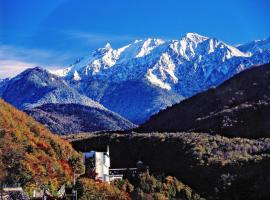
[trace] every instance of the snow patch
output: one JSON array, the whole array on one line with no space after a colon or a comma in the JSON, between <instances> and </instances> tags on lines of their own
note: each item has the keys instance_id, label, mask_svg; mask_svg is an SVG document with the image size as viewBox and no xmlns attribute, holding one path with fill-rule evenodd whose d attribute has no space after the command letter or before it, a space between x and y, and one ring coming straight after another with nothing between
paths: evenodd
<instances>
[{"instance_id":1,"label":"snow patch","mask_svg":"<svg viewBox=\"0 0 270 200\"><path fill-rule=\"evenodd\" d=\"M243 45L236 48L216 39L203 36L196 33L188 33L179 40L166 40L149 38L145 40L136 40L132 43L114 50L108 42L102 49L101 47L64 70L53 71L53 73L59 76L78 80L95 78L103 81L122 82L128 80L134 80L145 81L161 88L169 90L173 89L180 90L200 91L201 88L204 88L204 84L214 86L224 80L224 77L230 77L237 71L245 69L256 64L263 64L270 59L270 50L264 54L261 61L258 56L250 52L252 51L240 51L244 48ZM252 49L262 45L265 49L270 43L270 39L266 41L257 41L248 46ZM181 80L181 87L179 81Z\"/></svg>"},{"instance_id":2,"label":"snow patch","mask_svg":"<svg viewBox=\"0 0 270 200\"><path fill-rule=\"evenodd\" d=\"M76 71L75 71L73 76L73 80L78 81L82 80L81 79L81 78L78 72Z\"/></svg>"}]
</instances>

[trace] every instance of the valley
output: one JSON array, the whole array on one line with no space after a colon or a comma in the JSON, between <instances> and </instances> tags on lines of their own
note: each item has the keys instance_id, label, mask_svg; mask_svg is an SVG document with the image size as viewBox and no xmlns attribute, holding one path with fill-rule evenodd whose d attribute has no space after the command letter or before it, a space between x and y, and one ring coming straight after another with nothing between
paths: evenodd
<instances>
[{"instance_id":1,"label":"valley","mask_svg":"<svg viewBox=\"0 0 270 200\"><path fill-rule=\"evenodd\" d=\"M0 81L0 180L5 186L19 184L24 192L32 198L38 193L40 198L62 199L77 198L81 200L92 199L153 200L177 199L182 200L263 200L270 196L268 189L270 185L269 169L270 147L269 133L270 57L269 38L237 46L231 46L217 39L203 36L195 33L188 33L178 40L146 39L137 41L116 49L109 44L92 52L64 69L50 70L40 67L29 68L17 75ZM109 173L110 169L116 171L126 171L130 172L114 176L112 181ZM146 168L140 168L138 164L146 164ZM3 190L7 196L9 187Z\"/></svg>"},{"instance_id":2,"label":"valley","mask_svg":"<svg viewBox=\"0 0 270 200\"><path fill-rule=\"evenodd\" d=\"M151 117L147 122L141 125L138 129L138 131L147 132L151 131L168 132L189 131L204 132L223 135L231 137L237 137L254 138L269 137L269 110L270 90L269 86L270 82L270 64L266 64L261 66L251 68L236 75L215 88L203 92L168 108Z\"/></svg>"},{"instance_id":3,"label":"valley","mask_svg":"<svg viewBox=\"0 0 270 200\"><path fill-rule=\"evenodd\" d=\"M70 135L66 137L71 143L75 149L83 152L87 152L93 149L101 149L108 145L110 146L111 168L133 167L139 160L148 165L151 173L158 175L161 174L174 176L190 186L199 194L207 199L264 199L268 197L269 193L267 189L269 184L269 177L268 172L270 159L270 143L269 138L254 140L239 138L228 138L220 136L214 136L204 133L196 133L192 132L188 133L137 133L133 132L127 133L89 133Z\"/></svg>"}]
</instances>

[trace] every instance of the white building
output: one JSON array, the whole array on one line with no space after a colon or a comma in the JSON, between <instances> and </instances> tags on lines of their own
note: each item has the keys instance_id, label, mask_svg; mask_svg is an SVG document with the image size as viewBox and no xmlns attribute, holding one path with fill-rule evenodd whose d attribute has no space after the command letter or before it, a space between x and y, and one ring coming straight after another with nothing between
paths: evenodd
<instances>
[{"instance_id":1,"label":"white building","mask_svg":"<svg viewBox=\"0 0 270 200\"><path fill-rule=\"evenodd\" d=\"M129 174L133 176L137 175L137 168L124 168L110 169L110 159L109 146L106 146L108 147L103 150L105 151L92 151L84 153L84 161L86 170L86 175L97 180L101 180L103 182L109 182L113 181L117 179L123 179L124 174ZM140 160L137 164L138 166L143 164Z\"/></svg>"},{"instance_id":2,"label":"white building","mask_svg":"<svg viewBox=\"0 0 270 200\"><path fill-rule=\"evenodd\" d=\"M104 182L109 182L110 180L109 175L110 161L109 150L109 146L107 146L107 151L105 152L93 151L86 153L84 153L84 159L86 167L86 173L90 173L92 172L96 174L95 178Z\"/></svg>"}]
</instances>

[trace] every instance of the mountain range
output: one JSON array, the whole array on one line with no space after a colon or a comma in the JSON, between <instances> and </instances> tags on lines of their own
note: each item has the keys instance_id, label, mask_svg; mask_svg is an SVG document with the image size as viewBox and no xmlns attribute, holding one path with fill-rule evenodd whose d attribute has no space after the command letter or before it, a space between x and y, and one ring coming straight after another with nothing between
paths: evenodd
<instances>
[{"instance_id":1,"label":"mountain range","mask_svg":"<svg viewBox=\"0 0 270 200\"><path fill-rule=\"evenodd\" d=\"M270 64L267 64L246 70L236 75L219 86L196 95L173 106L153 116L138 129L142 132L154 131L165 132L173 132L186 131L205 132L213 134L218 134L233 137L243 137L254 138L269 137L270 121L269 123L270 113Z\"/></svg>"},{"instance_id":2,"label":"mountain range","mask_svg":"<svg viewBox=\"0 0 270 200\"><path fill-rule=\"evenodd\" d=\"M169 40L155 39L137 40L132 43L117 49L113 49L110 44L106 44L104 48L97 49L86 56L78 60L66 69L57 70L52 72L60 77L64 78L71 86L81 93L100 103L109 109L121 115L131 121L138 124L143 122L158 111L181 101L203 91L220 84L234 75L252 66L270 62L270 38L233 47L215 38L210 38L194 33L188 33L179 40Z\"/></svg>"},{"instance_id":3,"label":"mountain range","mask_svg":"<svg viewBox=\"0 0 270 200\"><path fill-rule=\"evenodd\" d=\"M133 128L136 126L117 114L109 110L97 102L81 94L62 79L50 73L46 70L39 67L34 67L36 68L28 69L15 77L11 79L6 79L0 83L0 97L6 101L19 109L24 110L31 115L38 121L44 124L52 131L59 134L66 134L87 131L114 130L120 130Z\"/></svg>"},{"instance_id":4,"label":"mountain range","mask_svg":"<svg viewBox=\"0 0 270 200\"><path fill-rule=\"evenodd\" d=\"M178 40L169 40L155 39L137 40L132 43L117 49L113 49L110 44L106 44L104 48L100 48L81 58L67 68L52 71L48 71L39 67L28 69L13 78L0 80L0 97L17 108L25 111L52 130L59 134L66 134L84 131L119 130L134 128L136 124L142 124L153 115L164 109L202 92L219 85L236 74L253 66L261 65L270 61L270 39L259 40L234 47L214 38L210 38L194 33L189 33Z\"/></svg>"},{"instance_id":5,"label":"mountain range","mask_svg":"<svg viewBox=\"0 0 270 200\"><path fill-rule=\"evenodd\" d=\"M31 68L12 78L0 80L0 180L8 185L20 183L26 190L46 186L53 192L63 184L69 186L73 179L77 181L75 189L79 193L87 193L86 200L92 197L93 190L80 180L82 177L86 180L90 174L85 174L79 178L78 174L83 174L82 154L75 151L86 152L103 149L110 145L111 168L131 168L138 164L138 173L123 173L124 179L112 183L117 189L125 191L124 196L129 199L128 193L135 192L141 197L166 199L162 197L163 191L168 194L168 200L172 197L187 199L203 199L198 194L211 200L216 199L260 200L269 198L270 177L269 173L270 155L269 123L270 112L270 39L260 40L233 47L219 40L188 32L182 39L169 41L157 39L138 40L121 48L113 49L109 44L78 60L67 68L50 72L40 67ZM103 191L109 186L93 180L94 187ZM192 186L194 190L172 177L163 175L172 175ZM138 187L133 188L129 181L140 183L142 190ZM160 178L150 177L148 169ZM122 198L119 192L110 199ZM61 138L51 132L61 135L69 135ZM106 197L111 194L116 190L112 188ZM145 178L141 174L146 168ZM71 144L62 138L68 139Z\"/></svg>"}]
</instances>

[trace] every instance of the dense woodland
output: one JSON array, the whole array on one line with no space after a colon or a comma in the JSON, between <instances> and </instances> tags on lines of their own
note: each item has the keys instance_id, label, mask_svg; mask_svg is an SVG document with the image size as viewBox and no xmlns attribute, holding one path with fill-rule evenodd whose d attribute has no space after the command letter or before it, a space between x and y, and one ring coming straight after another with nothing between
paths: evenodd
<instances>
[{"instance_id":1,"label":"dense woodland","mask_svg":"<svg viewBox=\"0 0 270 200\"><path fill-rule=\"evenodd\" d=\"M0 99L0 182L10 186L18 185L22 186L29 195L32 195L34 189L42 189L47 188L52 194L56 194L57 190L64 184L67 188L72 187L73 171L80 175L84 174L82 159L82 155L76 152L67 141L52 133L42 125L35 121L24 113L16 109ZM117 200L144 199L170 199L173 197L184 197L184 199L200 199L199 195L193 192L191 188L179 181L173 177L161 177L157 178L147 173L138 175L135 179L116 181L111 184L98 182L88 177L83 176L77 180L76 187L78 191L78 196L80 200L97 199L113 199Z\"/></svg>"},{"instance_id":2,"label":"dense woodland","mask_svg":"<svg viewBox=\"0 0 270 200\"><path fill-rule=\"evenodd\" d=\"M207 199L224 199L228 200L237 199L249 200L254 199L264 199L269 197L270 178L269 174L270 164L270 139L259 139L229 138L217 135L215 136L202 133L138 133L130 132L129 134L121 133L113 133L82 134L69 136L67 137L72 143L75 149L87 151L92 148L96 148L101 147L105 144L110 144L110 155L112 162L111 164L113 168L122 167L133 167L139 159L149 166L150 171L157 177L161 175L167 176L171 175L182 181L203 197Z\"/></svg>"},{"instance_id":3,"label":"dense woodland","mask_svg":"<svg viewBox=\"0 0 270 200\"><path fill-rule=\"evenodd\" d=\"M137 133L133 131L85 133L72 135L61 138L51 132L45 127L26 114L16 109L0 99L0 181L7 185L19 184L31 195L33 189L47 188L54 194L64 184L67 188L72 187L72 177L74 172L79 175L77 183L78 197L83 200L90 199L126 199L153 200L173 199L196 200L200 199L217 200L261 200L269 198L270 178L270 139L260 137L268 135L268 124L269 64L259 68L255 68L242 73L229 80L215 90L211 90L193 97L156 115L138 129L141 133ZM85 176L81 153L95 149L104 148L108 143L110 147L110 155L113 168L124 167L133 167L139 160L148 165L151 172L138 174L135 178L126 176L124 180L116 181L111 184L97 182L92 178ZM195 125L182 123L182 126L190 126L202 133L193 132L191 127L187 127L188 132L177 132L179 119L184 118ZM163 133L144 133L142 132L150 127L157 131L161 126ZM208 100L210 95L210 103L201 105L201 99ZM261 77L260 81L254 82L254 75ZM240 86L245 86L241 93L237 92ZM209 108L215 110L208 116ZM165 131L174 128L171 134ZM243 138L244 136L258 139L251 139ZM221 134L230 136L231 138L219 135ZM171 116L178 120L173 121ZM244 92L250 94L243 96ZM243 73L247 78L242 78ZM245 132L246 128L250 132ZM242 81L241 85L238 80ZM179 114L182 118L178 118Z\"/></svg>"},{"instance_id":4,"label":"dense woodland","mask_svg":"<svg viewBox=\"0 0 270 200\"><path fill-rule=\"evenodd\" d=\"M266 64L261 66L248 69L234 76L215 88L212 88L206 91L193 96L164 110L161 110L158 114L154 115L146 122L139 127L136 131L145 132L183 132L205 132L211 134L217 134L232 137L254 138L269 137L270 99L270 64Z\"/></svg>"},{"instance_id":5,"label":"dense woodland","mask_svg":"<svg viewBox=\"0 0 270 200\"><path fill-rule=\"evenodd\" d=\"M15 108L1 100L0 101L0 175L1 181L8 185L20 184L22 187L29 188L36 186L40 187L48 185L54 190L58 189L58 187L65 183L69 183L72 179L74 169L80 174L83 170L82 157L80 153L76 152L68 142L53 134L40 124L24 113L15 109Z\"/></svg>"},{"instance_id":6,"label":"dense woodland","mask_svg":"<svg viewBox=\"0 0 270 200\"><path fill-rule=\"evenodd\" d=\"M270 200L270 22L270 0L256 1L189 1L181 0L133 1L115 0L111 1L71 0L44 1L28 0L0 1L0 200ZM186 30L201 31L204 35Z\"/></svg>"}]
</instances>

